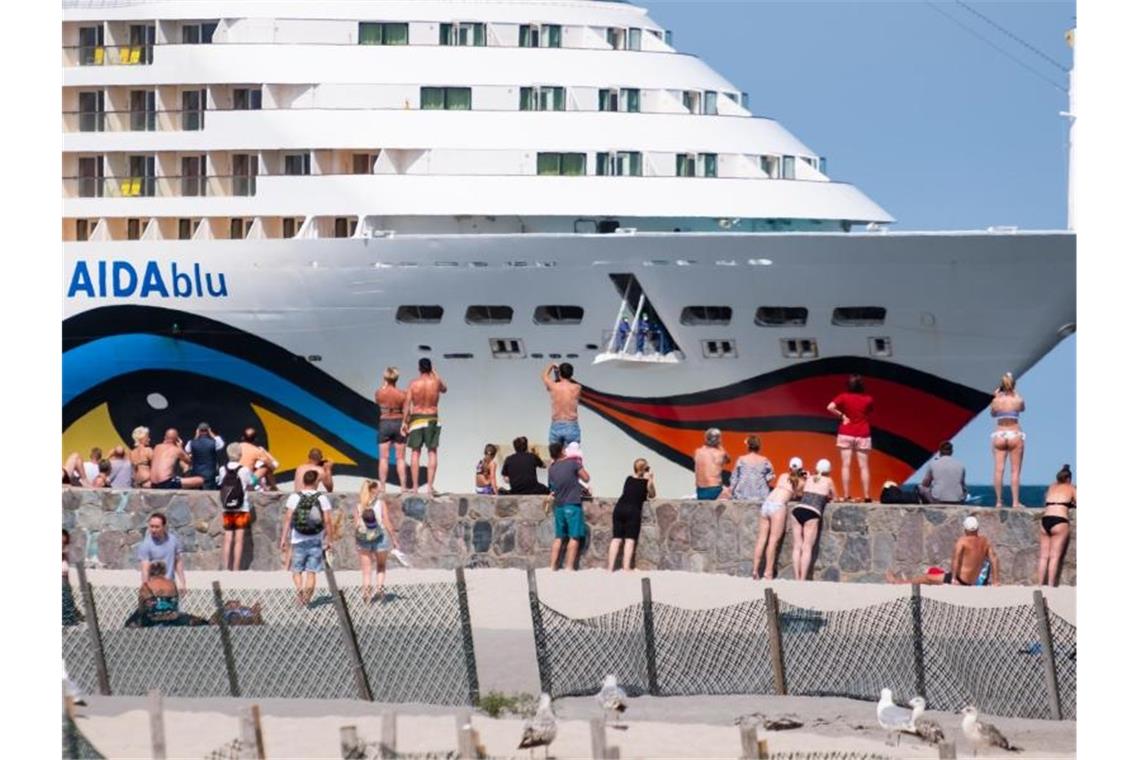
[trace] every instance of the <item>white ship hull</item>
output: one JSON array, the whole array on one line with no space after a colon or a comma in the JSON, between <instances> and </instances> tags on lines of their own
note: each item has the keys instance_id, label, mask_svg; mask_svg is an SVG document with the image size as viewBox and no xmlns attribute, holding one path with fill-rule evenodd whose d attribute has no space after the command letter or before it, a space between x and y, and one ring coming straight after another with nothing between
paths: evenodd
<instances>
[{"instance_id":1,"label":"white ship hull","mask_svg":"<svg viewBox=\"0 0 1140 760\"><path fill-rule=\"evenodd\" d=\"M581 417L583 448L599 494L617 493L634 457L645 455L654 463L661 495L678 497L694 491L688 459L705 426L721 426L734 455L748 433L759 432L773 461L834 455L834 420L824 409L849 372L862 372L876 401L873 462L875 489L885 479L902 480L982 409L1002 372L1024 373L1075 327L1075 239L1071 233L1020 233L504 235L406 236L378 239L109 242L65 245L64 450L125 444L136 424L159 430L175 425L187 436L202 418L231 441L247 423L266 431L270 449L290 470L313 444L324 447L346 475L366 476L376 471L374 391L385 366L399 366L402 386L415 375L416 358L429 355L450 387L441 404L442 439L437 489L456 492L472 491L474 466L487 442L497 443L503 457L518 434L545 445L550 407L538 373L550 361L570 361L587 390ZM622 297L609 275L633 274L684 356L679 362L593 361L607 346ZM809 315L804 326L760 327L753 320L760 306L803 306ZM885 307L884 324L864 327L832 325L833 308L850 306ZM730 324L694 326L679 321L686 306L731 306ZM534 310L543 305L574 305L585 310L579 325L536 324ZM470 305L507 305L514 310L510 324L472 325L463 318ZM395 315L401 305L440 305L445 311L439 324L400 324ZM786 358L781 340L814 339L819 358ZM522 358L493 358L493 340L518 340ZM730 342L731 356L712 359L703 348L709 340ZM873 339L890 339L886 353Z\"/></svg>"}]
</instances>

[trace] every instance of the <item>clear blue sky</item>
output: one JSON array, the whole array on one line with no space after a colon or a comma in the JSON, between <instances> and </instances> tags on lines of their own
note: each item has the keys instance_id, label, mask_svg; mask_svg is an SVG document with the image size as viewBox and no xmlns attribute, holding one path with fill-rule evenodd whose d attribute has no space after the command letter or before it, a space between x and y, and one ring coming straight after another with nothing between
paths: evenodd
<instances>
[{"instance_id":1,"label":"clear blue sky","mask_svg":"<svg viewBox=\"0 0 1140 760\"><path fill-rule=\"evenodd\" d=\"M1015 225L1024 229L1065 229L1067 199L1067 124L1057 113L1067 108L1067 95L958 25L964 25L1060 86L1068 86L1067 74L1008 38L955 1L937 3L937 10L921 0L873 2L642 0L653 18L674 33L674 47L701 57L749 95L752 112L776 118L812 149L827 157L830 176L854 183L899 220L896 229L983 229L991 225ZM1075 465L1076 337L1066 339L1018 382L1027 403L1025 426L1028 435L1023 483L1048 483L1064 461ZM991 2L968 0L968 4L1067 68L1072 59L1063 34L1076 23L1073 2ZM970 483L989 483L992 464L988 438L989 417L975 419L955 440L956 453L966 462Z\"/></svg>"}]
</instances>

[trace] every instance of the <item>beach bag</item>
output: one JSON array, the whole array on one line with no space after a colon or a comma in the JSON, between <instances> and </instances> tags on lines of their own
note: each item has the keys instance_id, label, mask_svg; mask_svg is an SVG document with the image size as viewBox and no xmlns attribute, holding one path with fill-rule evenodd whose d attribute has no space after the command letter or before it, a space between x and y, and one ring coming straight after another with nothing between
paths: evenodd
<instances>
[{"instance_id":1,"label":"beach bag","mask_svg":"<svg viewBox=\"0 0 1140 760\"><path fill-rule=\"evenodd\" d=\"M357 528L356 533L356 537L357 541L363 544L370 544L382 539L384 536L384 530L376 518L375 511L371 508L367 508L362 511L361 516L363 525Z\"/></svg>"},{"instance_id":2,"label":"beach bag","mask_svg":"<svg viewBox=\"0 0 1140 760\"><path fill-rule=\"evenodd\" d=\"M293 512L292 527L298 534L310 536L320 534L324 527L323 517L320 502L320 494L316 493L302 494L298 503Z\"/></svg>"},{"instance_id":3,"label":"beach bag","mask_svg":"<svg viewBox=\"0 0 1140 760\"><path fill-rule=\"evenodd\" d=\"M227 511L239 510L244 506L245 490L242 485L239 473L240 468L227 466L220 484L219 491L220 498L223 509Z\"/></svg>"}]
</instances>

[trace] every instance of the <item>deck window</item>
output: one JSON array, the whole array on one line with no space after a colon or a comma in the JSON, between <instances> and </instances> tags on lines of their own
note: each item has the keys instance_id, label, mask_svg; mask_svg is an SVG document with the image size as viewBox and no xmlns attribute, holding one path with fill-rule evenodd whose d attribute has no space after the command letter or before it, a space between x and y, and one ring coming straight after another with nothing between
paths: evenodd
<instances>
[{"instance_id":1,"label":"deck window","mask_svg":"<svg viewBox=\"0 0 1140 760\"><path fill-rule=\"evenodd\" d=\"M396 321L405 324L437 324L441 322L444 311L442 306L436 305L403 305L398 307L396 314Z\"/></svg>"},{"instance_id":2,"label":"deck window","mask_svg":"<svg viewBox=\"0 0 1140 760\"><path fill-rule=\"evenodd\" d=\"M471 110L471 87L421 87L421 109L428 110Z\"/></svg>"},{"instance_id":3,"label":"deck window","mask_svg":"<svg viewBox=\"0 0 1140 760\"><path fill-rule=\"evenodd\" d=\"M755 324L764 327L805 326L808 318L808 309L804 307L762 306L757 309L755 316Z\"/></svg>"},{"instance_id":4,"label":"deck window","mask_svg":"<svg viewBox=\"0 0 1140 760\"><path fill-rule=\"evenodd\" d=\"M510 324L513 318L513 308L505 305L474 305L468 307L465 317L466 324L481 325L491 325Z\"/></svg>"},{"instance_id":5,"label":"deck window","mask_svg":"<svg viewBox=\"0 0 1140 760\"><path fill-rule=\"evenodd\" d=\"M182 44L208 44L212 42L212 39L218 25L216 21L198 22L183 24L182 29Z\"/></svg>"},{"instance_id":6,"label":"deck window","mask_svg":"<svg viewBox=\"0 0 1140 760\"><path fill-rule=\"evenodd\" d=\"M182 129L188 131L197 131L204 128L204 116L207 98L205 89L198 89L194 90L187 90L182 92L182 110L181 119Z\"/></svg>"},{"instance_id":7,"label":"deck window","mask_svg":"<svg viewBox=\"0 0 1140 760\"><path fill-rule=\"evenodd\" d=\"M633 151L620 151L612 153L598 153L596 159L596 174L603 176L642 176L642 153Z\"/></svg>"},{"instance_id":8,"label":"deck window","mask_svg":"<svg viewBox=\"0 0 1140 760\"><path fill-rule=\"evenodd\" d=\"M717 172L718 158L717 154L704 153L700 154L699 171L699 175L705 177L717 177Z\"/></svg>"},{"instance_id":9,"label":"deck window","mask_svg":"<svg viewBox=\"0 0 1140 760\"><path fill-rule=\"evenodd\" d=\"M702 352L706 358L722 359L723 358L734 358L736 355L735 342L732 340L704 340L702 343Z\"/></svg>"},{"instance_id":10,"label":"deck window","mask_svg":"<svg viewBox=\"0 0 1140 760\"><path fill-rule=\"evenodd\" d=\"M156 127L156 98L154 90L131 90L129 94L130 122L130 128L134 131L154 131Z\"/></svg>"},{"instance_id":11,"label":"deck window","mask_svg":"<svg viewBox=\"0 0 1140 760\"><path fill-rule=\"evenodd\" d=\"M191 240L196 229L196 220L188 218L180 218L178 221L178 240Z\"/></svg>"},{"instance_id":12,"label":"deck window","mask_svg":"<svg viewBox=\"0 0 1140 760\"><path fill-rule=\"evenodd\" d=\"M130 47L126 62L133 64L151 64L153 60L153 49L156 39L156 28L154 24L131 24L129 28L129 43Z\"/></svg>"},{"instance_id":13,"label":"deck window","mask_svg":"<svg viewBox=\"0 0 1140 760\"><path fill-rule=\"evenodd\" d=\"M358 43L362 45L408 45L408 23L394 23L360 22L359 27Z\"/></svg>"},{"instance_id":14,"label":"deck window","mask_svg":"<svg viewBox=\"0 0 1140 760\"><path fill-rule=\"evenodd\" d=\"M102 132L104 128L104 92L100 90L83 92L78 93L78 124L80 132Z\"/></svg>"},{"instance_id":15,"label":"deck window","mask_svg":"<svg viewBox=\"0 0 1140 760\"><path fill-rule=\"evenodd\" d=\"M818 158L818 162L817 166L818 170L821 174L827 175L827 158L822 156Z\"/></svg>"},{"instance_id":16,"label":"deck window","mask_svg":"<svg viewBox=\"0 0 1140 760\"><path fill-rule=\"evenodd\" d=\"M795 179L795 156L782 156L782 179Z\"/></svg>"},{"instance_id":17,"label":"deck window","mask_svg":"<svg viewBox=\"0 0 1140 760\"><path fill-rule=\"evenodd\" d=\"M87 198L103 196L103 156L87 156L78 158L78 196Z\"/></svg>"},{"instance_id":18,"label":"deck window","mask_svg":"<svg viewBox=\"0 0 1140 760\"><path fill-rule=\"evenodd\" d=\"M137 218L127 218L127 240L136 241L141 239L141 236L144 226L141 219Z\"/></svg>"},{"instance_id":19,"label":"deck window","mask_svg":"<svg viewBox=\"0 0 1140 760\"><path fill-rule=\"evenodd\" d=\"M311 160L310 153L306 152L302 153L290 153L285 155L284 160L284 174L288 176L306 176L311 174Z\"/></svg>"},{"instance_id":20,"label":"deck window","mask_svg":"<svg viewBox=\"0 0 1140 760\"><path fill-rule=\"evenodd\" d=\"M584 315L584 310L581 306L565 305L544 305L536 308L534 314L534 321L538 324L552 324L573 325L580 324Z\"/></svg>"},{"instance_id":21,"label":"deck window","mask_svg":"<svg viewBox=\"0 0 1140 760\"><path fill-rule=\"evenodd\" d=\"M493 358L518 358L525 357L525 349L521 340L511 338L509 339L491 339L490 344Z\"/></svg>"},{"instance_id":22,"label":"deck window","mask_svg":"<svg viewBox=\"0 0 1140 760\"><path fill-rule=\"evenodd\" d=\"M771 179L778 179L780 175L780 161L778 156L762 155L760 161L761 170Z\"/></svg>"},{"instance_id":23,"label":"deck window","mask_svg":"<svg viewBox=\"0 0 1140 760\"><path fill-rule=\"evenodd\" d=\"M526 47L533 48L542 47L557 48L561 47L562 31L561 25L542 25L519 25L519 47Z\"/></svg>"},{"instance_id":24,"label":"deck window","mask_svg":"<svg viewBox=\"0 0 1140 760\"><path fill-rule=\"evenodd\" d=\"M232 173L233 195L238 196L253 196L256 192L256 178L258 174L258 156L254 154L235 154L232 159L233 165Z\"/></svg>"},{"instance_id":25,"label":"deck window","mask_svg":"<svg viewBox=\"0 0 1140 760\"><path fill-rule=\"evenodd\" d=\"M634 88L622 88L620 89L600 89L598 110L612 112L640 112L640 89Z\"/></svg>"},{"instance_id":26,"label":"deck window","mask_svg":"<svg viewBox=\"0 0 1140 760\"><path fill-rule=\"evenodd\" d=\"M520 87L520 111L565 111L565 87L542 86L538 87Z\"/></svg>"},{"instance_id":27,"label":"deck window","mask_svg":"<svg viewBox=\"0 0 1140 760\"><path fill-rule=\"evenodd\" d=\"M684 91L682 94L682 100L684 108L691 114L699 114L701 107L701 93L697 91Z\"/></svg>"},{"instance_id":28,"label":"deck window","mask_svg":"<svg viewBox=\"0 0 1140 760\"><path fill-rule=\"evenodd\" d=\"M230 222L230 239L235 240L241 240L246 238L249 234L252 228L253 222L253 218L232 218Z\"/></svg>"},{"instance_id":29,"label":"deck window","mask_svg":"<svg viewBox=\"0 0 1140 760\"><path fill-rule=\"evenodd\" d=\"M557 175L568 176L584 176L586 172L586 153L543 153L539 152L537 156L537 174L541 176L553 176Z\"/></svg>"},{"instance_id":30,"label":"deck window","mask_svg":"<svg viewBox=\"0 0 1140 760\"><path fill-rule=\"evenodd\" d=\"M75 220L75 237L76 241L87 241L90 236L90 227L89 220L85 218L80 218Z\"/></svg>"},{"instance_id":31,"label":"deck window","mask_svg":"<svg viewBox=\"0 0 1140 760\"><path fill-rule=\"evenodd\" d=\"M155 155L133 155L128 157L129 178L126 183L130 188L122 195L129 196L136 196L153 197L155 193Z\"/></svg>"},{"instance_id":32,"label":"deck window","mask_svg":"<svg viewBox=\"0 0 1140 760\"><path fill-rule=\"evenodd\" d=\"M257 88L235 88L233 94L233 106L234 110L260 110L262 106L262 95L261 90L258 86Z\"/></svg>"},{"instance_id":33,"label":"deck window","mask_svg":"<svg viewBox=\"0 0 1140 760\"><path fill-rule=\"evenodd\" d=\"M680 322L684 325L694 326L701 325L728 325L731 321L733 310L728 306L687 306L682 310Z\"/></svg>"},{"instance_id":34,"label":"deck window","mask_svg":"<svg viewBox=\"0 0 1140 760\"><path fill-rule=\"evenodd\" d=\"M181 195L188 197L206 196L207 186L207 158L205 154L197 154L199 155L183 156L181 160Z\"/></svg>"},{"instance_id":35,"label":"deck window","mask_svg":"<svg viewBox=\"0 0 1140 760\"><path fill-rule=\"evenodd\" d=\"M704 107L703 112L707 115L718 115L717 100L718 93L714 91L706 91L704 94Z\"/></svg>"},{"instance_id":36,"label":"deck window","mask_svg":"<svg viewBox=\"0 0 1140 760\"><path fill-rule=\"evenodd\" d=\"M885 307L869 306L858 306L854 307L838 307L834 309L832 317L832 324L838 326L872 326L881 325L885 322L886 311Z\"/></svg>"},{"instance_id":37,"label":"deck window","mask_svg":"<svg viewBox=\"0 0 1140 760\"><path fill-rule=\"evenodd\" d=\"M334 238L350 238L354 236L356 231L357 223L356 219L351 217L336 217L334 220Z\"/></svg>"},{"instance_id":38,"label":"deck window","mask_svg":"<svg viewBox=\"0 0 1140 760\"><path fill-rule=\"evenodd\" d=\"M79 41L79 65L102 65L105 56L104 41L104 29L103 25L80 27L78 31Z\"/></svg>"},{"instance_id":39,"label":"deck window","mask_svg":"<svg viewBox=\"0 0 1140 760\"><path fill-rule=\"evenodd\" d=\"M352 156L352 174L359 175L372 174L376 162L378 158L378 153L354 153Z\"/></svg>"},{"instance_id":40,"label":"deck window","mask_svg":"<svg viewBox=\"0 0 1140 760\"><path fill-rule=\"evenodd\" d=\"M629 28L627 34L627 50L640 51L641 47L642 30L639 28Z\"/></svg>"},{"instance_id":41,"label":"deck window","mask_svg":"<svg viewBox=\"0 0 1140 760\"><path fill-rule=\"evenodd\" d=\"M486 27L485 23L467 22L440 24L440 45L449 46L486 46Z\"/></svg>"},{"instance_id":42,"label":"deck window","mask_svg":"<svg viewBox=\"0 0 1140 760\"><path fill-rule=\"evenodd\" d=\"M692 154L676 154L676 176L681 177L692 177L696 176L696 157Z\"/></svg>"},{"instance_id":43,"label":"deck window","mask_svg":"<svg viewBox=\"0 0 1140 760\"><path fill-rule=\"evenodd\" d=\"M813 358L817 358L819 353L817 343L815 339L796 339L790 338L781 340L781 349L782 355L786 358L800 359Z\"/></svg>"},{"instance_id":44,"label":"deck window","mask_svg":"<svg viewBox=\"0 0 1140 760\"><path fill-rule=\"evenodd\" d=\"M282 237L286 239L294 238L300 230L303 224L304 218L286 217L282 219Z\"/></svg>"}]
</instances>

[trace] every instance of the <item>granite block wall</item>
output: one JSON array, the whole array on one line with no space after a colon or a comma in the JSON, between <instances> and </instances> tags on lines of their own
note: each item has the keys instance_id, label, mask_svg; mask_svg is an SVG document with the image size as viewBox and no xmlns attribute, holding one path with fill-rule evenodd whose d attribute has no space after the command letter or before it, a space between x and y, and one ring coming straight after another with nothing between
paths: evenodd
<instances>
[{"instance_id":1,"label":"granite block wall","mask_svg":"<svg viewBox=\"0 0 1140 760\"><path fill-rule=\"evenodd\" d=\"M831 504L825 512L814 569L815 579L850 582L883 582L888 571L909 576L920 574L931 564L949 567L951 552L965 516L973 513L997 550L1003 584L1035 584L1038 558L1039 510L861 504ZM518 496L449 495L436 498L391 495L389 509L401 546L416 567L542 567L548 563L554 528L542 497ZM221 560L221 511L216 492L64 489L62 496L62 526L72 532L72 544L91 564L111 568L135 567L135 552L151 512L162 511L185 545L187 569L220 569ZM758 522L758 506L746 503L657 500L646 505L636 559L639 568L750 575ZM248 533L243 565L260 571L282 568L278 545L285 493L259 493L252 496L254 520ZM578 565L583 568L604 567L611 534L612 499L601 498L585 504L589 533ZM337 568L358 567L351 531L346 529L332 551ZM791 517L777 565L778 576L791 578ZM331 496L347 527L357 502L356 494L338 493ZM1062 572L1063 584L1075 584L1076 540L1069 545Z\"/></svg>"}]
</instances>

